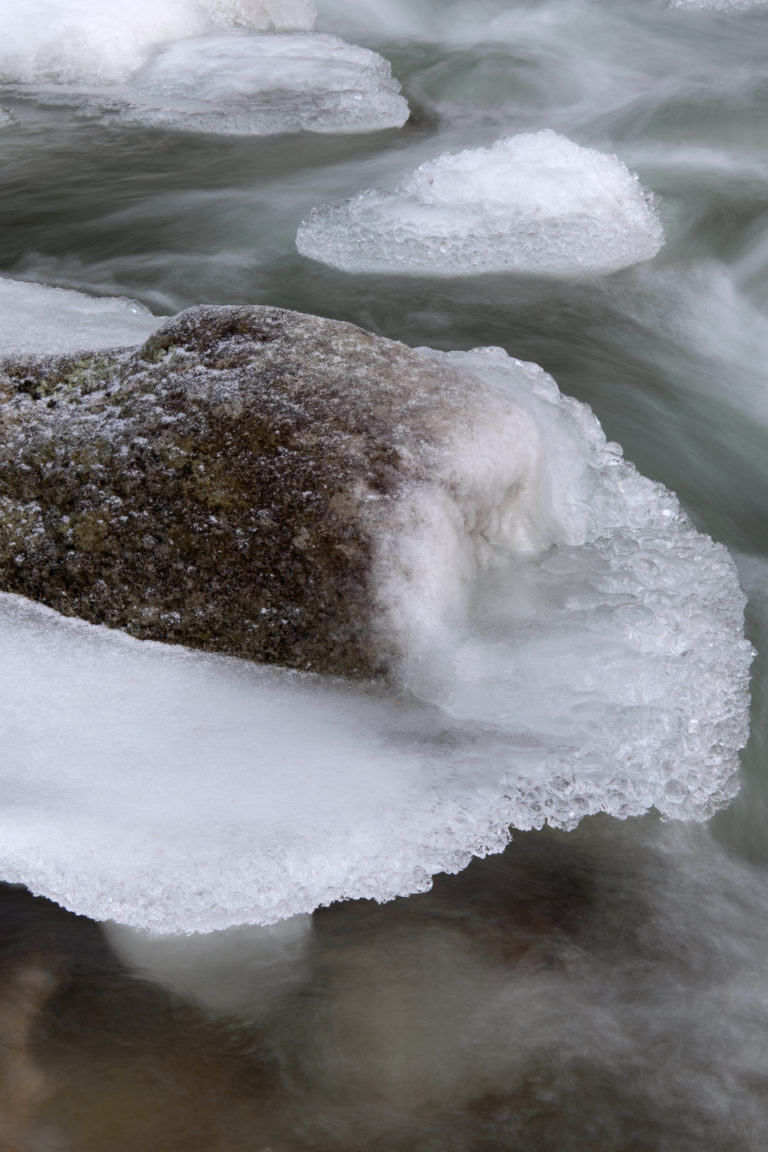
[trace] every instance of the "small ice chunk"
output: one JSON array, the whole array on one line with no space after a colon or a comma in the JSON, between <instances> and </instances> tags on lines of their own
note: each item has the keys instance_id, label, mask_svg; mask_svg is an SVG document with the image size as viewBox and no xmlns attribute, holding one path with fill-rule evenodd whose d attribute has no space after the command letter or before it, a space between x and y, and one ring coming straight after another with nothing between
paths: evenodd
<instances>
[{"instance_id":1,"label":"small ice chunk","mask_svg":"<svg viewBox=\"0 0 768 1152\"><path fill-rule=\"evenodd\" d=\"M580 146L550 130L502 139L490 147L445 154L420 166L391 192L368 190L339 205L327 205L314 209L298 229L297 246L301 254L348 272L377 272L431 275L463 275L505 271L548 276L570 276L582 273L606 273L652 258L663 244L663 231L651 197L617 157Z\"/></svg>"},{"instance_id":2,"label":"small ice chunk","mask_svg":"<svg viewBox=\"0 0 768 1152\"><path fill-rule=\"evenodd\" d=\"M0 355L65 353L102 348L112 348L140 344L163 323L164 318L153 316L149 310L136 301L125 298L96 298L77 291L0 278Z\"/></svg>"},{"instance_id":3,"label":"small ice chunk","mask_svg":"<svg viewBox=\"0 0 768 1152\"><path fill-rule=\"evenodd\" d=\"M178 42L167 47L131 80L130 90L119 95L127 105L118 117L124 122L151 124L185 130L240 135L261 135L304 130L325 133L354 133L403 126L410 113L387 61L375 53L328 35L272 35L202 37Z\"/></svg>"}]
</instances>

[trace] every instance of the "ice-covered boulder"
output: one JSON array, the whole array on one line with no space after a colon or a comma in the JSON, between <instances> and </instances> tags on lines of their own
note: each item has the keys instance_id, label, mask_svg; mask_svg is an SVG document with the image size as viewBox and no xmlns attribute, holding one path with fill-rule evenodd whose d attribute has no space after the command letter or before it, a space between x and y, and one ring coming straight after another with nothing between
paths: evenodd
<instances>
[{"instance_id":1,"label":"ice-covered boulder","mask_svg":"<svg viewBox=\"0 0 768 1152\"><path fill-rule=\"evenodd\" d=\"M545 276L570 276L585 273L606 273L652 258L663 244L662 228L651 198L619 158L580 146L549 130L502 139L491 147L447 153L421 165L391 192L368 190L339 205L327 205L314 209L298 229L297 246L301 254L345 271L454 276L506 271Z\"/></svg>"},{"instance_id":2,"label":"ice-covered boulder","mask_svg":"<svg viewBox=\"0 0 768 1152\"><path fill-rule=\"evenodd\" d=\"M126 629L137 637L173 641L297 667L344 673L380 671L393 653L385 625L385 581L421 559L399 557L412 521L434 520L435 557L408 578L425 587L416 612L443 601L502 516L519 540L547 538L527 495L517 494L521 479L536 457L537 434L529 419L501 393L405 347L337 322L272 309L203 307L180 314L133 353L8 362L0 384L4 430L0 453L0 586L92 621Z\"/></svg>"},{"instance_id":3,"label":"ice-covered boulder","mask_svg":"<svg viewBox=\"0 0 768 1152\"><path fill-rule=\"evenodd\" d=\"M270 923L346 896L385 899L428 887L435 872L460 870L473 855L503 849L511 828L572 827L589 812L633 816L654 806L667 817L703 819L732 796L747 725L749 645L743 638L743 597L728 552L694 529L670 492L636 473L585 406L562 395L547 373L493 348L450 354L413 350L342 323L265 308L199 308L173 319L136 352L9 362L0 378L0 648L0 874L88 915L163 932L206 931L239 923ZM293 671L134 638L154 636L313 671ZM315 672L387 673L376 682L341 680ZM73 615L122 626L135 635L86 624ZM66 615L27 601L12 591L39 598Z\"/></svg>"}]
</instances>

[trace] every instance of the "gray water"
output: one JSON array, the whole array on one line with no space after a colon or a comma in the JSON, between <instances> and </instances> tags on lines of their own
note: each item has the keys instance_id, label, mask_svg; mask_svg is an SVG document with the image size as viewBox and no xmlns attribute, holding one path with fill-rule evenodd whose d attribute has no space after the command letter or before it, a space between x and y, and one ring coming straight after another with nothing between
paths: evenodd
<instances>
[{"instance_id":1,"label":"gray water","mask_svg":"<svg viewBox=\"0 0 768 1152\"><path fill-rule=\"evenodd\" d=\"M233 138L111 127L9 91L0 97L17 122L1 134L0 275L140 300L159 315L201 302L268 303L347 320L410 344L457 350L494 343L551 371L563 391L586 401L640 470L675 490L698 527L734 549L749 599L747 633L759 651L753 671L752 731L739 797L705 827L593 818L574 831L518 834L505 854L438 881L433 891L381 907L361 901L320 910L283 948L219 941L216 962L175 959L160 985L150 979L149 965L124 966L97 927L10 888L2 894L2 1011L37 987L22 1048L34 1079L20 1147L75 1150L175 1149L347 1152L762 1150L768 1128L768 701L764 655L768 629L768 12L670 7L649 0L423 3L327 1L318 23L389 58L413 112L406 127L362 136ZM294 249L295 229L313 206L395 182L428 157L546 126L622 159L657 196L667 242L654 261L607 277L567 282L501 275L440 279L346 275L304 259ZM217 1000L209 985L219 979L232 993ZM4 1093L15 1074L2 1065Z\"/></svg>"}]
</instances>

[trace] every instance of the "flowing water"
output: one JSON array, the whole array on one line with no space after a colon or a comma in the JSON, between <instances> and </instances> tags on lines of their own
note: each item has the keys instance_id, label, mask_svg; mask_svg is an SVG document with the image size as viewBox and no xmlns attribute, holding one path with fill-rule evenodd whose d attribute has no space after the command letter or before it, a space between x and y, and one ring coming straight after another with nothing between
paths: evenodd
<instances>
[{"instance_id":1,"label":"flowing water","mask_svg":"<svg viewBox=\"0 0 768 1152\"><path fill-rule=\"evenodd\" d=\"M768 689L764 653L768 640L768 14L764 5L664 3L653 0L319 0L316 30L369 49L389 61L412 113L401 128L387 79L366 80L365 98L389 100L390 126L347 133L329 104L321 130L247 135L242 122L202 121L177 82L193 57L163 56L169 112L145 74L141 110L103 94L167 40L212 33L193 0L162 0L102 27L94 3L76 0L80 39L57 26L66 3L1 1L0 163L4 184L0 230L0 277L136 301L158 317L201 302L271 304L348 321L412 345L454 351L495 344L551 373L564 393L586 402L642 473L674 490L697 527L732 550L747 597L747 635L753 644L751 738L742 756L741 792L706 824L590 815L576 829L517 832L508 848L419 893L381 905L364 900L339 903L267 928L245 927L199 937L151 938L114 924L104 928L8 885L1 891L0 1136L10 1149L302 1152L528 1152L762 1150L768 1125ZM420 164L544 128L623 161L649 193L666 240L655 256L616 270L493 270L467 275L339 270L299 254L296 232L313 210L376 189L393 194ZM237 25L243 4L203 4ZM147 322L140 308L114 305L125 324ZM307 5L296 4L288 28L308 27ZM317 115L309 92L296 115Z\"/></svg>"}]
</instances>

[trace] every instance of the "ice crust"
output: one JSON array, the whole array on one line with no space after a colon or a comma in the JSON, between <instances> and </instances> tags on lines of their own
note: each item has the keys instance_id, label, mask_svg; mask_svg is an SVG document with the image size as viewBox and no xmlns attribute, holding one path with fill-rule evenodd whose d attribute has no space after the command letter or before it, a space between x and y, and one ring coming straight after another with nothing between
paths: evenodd
<instances>
[{"instance_id":1,"label":"ice crust","mask_svg":"<svg viewBox=\"0 0 768 1152\"><path fill-rule=\"evenodd\" d=\"M318 207L299 226L296 247L304 255L345 271L453 275L508 271L549 276L610 272L652 258L663 244L663 230L650 197L619 158L579 146L549 129L499 140L491 147L446 153L421 165L391 192L368 190L341 204Z\"/></svg>"},{"instance_id":2,"label":"ice crust","mask_svg":"<svg viewBox=\"0 0 768 1152\"><path fill-rule=\"evenodd\" d=\"M163 933L204 932L244 923L268 924L347 896L386 899L427 888L434 873L464 868L471 856L503 849L511 827L573 826L587 813L605 811L622 818L655 807L667 818L703 819L735 794L738 750L746 740L750 647L743 637L743 597L727 550L693 529L671 492L639 475L604 436L589 408L564 396L540 368L511 359L499 348L431 356L489 384L508 400L508 426L449 429L432 485L427 477L401 498L399 530L382 538L374 567L384 621L403 653L394 687L366 687L141 641L70 619L11 595L0 595L0 735L3 807L0 813L0 875L90 916ZM503 458L515 443L518 459Z\"/></svg>"},{"instance_id":3,"label":"ice crust","mask_svg":"<svg viewBox=\"0 0 768 1152\"><path fill-rule=\"evenodd\" d=\"M140 344L163 323L163 318L154 316L141 303L125 298L96 298L77 291L0 278L0 355L68 353L85 349L110 348Z\"/></svg>"}]
</instances>

